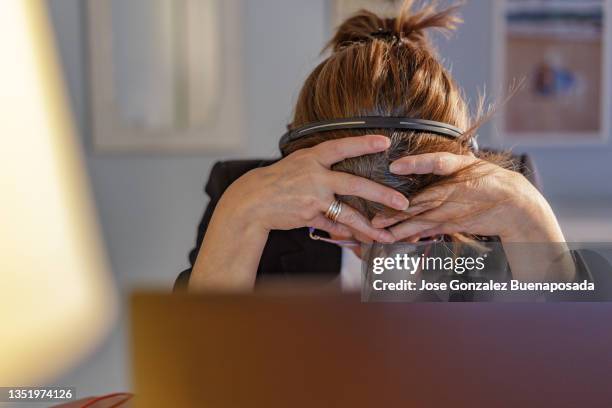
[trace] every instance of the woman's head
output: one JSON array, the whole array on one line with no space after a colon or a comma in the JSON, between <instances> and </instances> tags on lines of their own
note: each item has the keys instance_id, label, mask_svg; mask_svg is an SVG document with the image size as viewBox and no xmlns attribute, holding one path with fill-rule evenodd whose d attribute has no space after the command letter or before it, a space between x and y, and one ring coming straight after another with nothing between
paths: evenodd
<instances>
[{"instance_id":1,"label":"woman's head","mask_svg":"<svg viewBox=\"0 0 612 408\"><path fill-rule=\"evenodd\" d=\"M434 4L414 11L412 0L406 0L396 18L383 18L364 9L341 24L326 48L332 52L307 78L299 96L291 129L313 122L353 117L375 116L419 118L447 123L466 131L461 138L452 139L430 133L407 131L394 131L382 129L328 131L298 139L286 146L284 153L288 154L299 149L313 146L326 140L366 134L382 134L391 137L391 147L383 153L347 159L334 165L333 169L359 175L396 189L409 198L435 183L448 182L460 175L443 178L431 175L398 176L389 172L389 164L402 156L443 151L459 154L470 154L470 143L477 121L470 117L468 106L459 87L441 63L428 38L427 31L431 29L450 31L461 21L456 15L456 6L437 11ZM350 196L339 198L371 218L376 214L390 210L376 203ZM488 157L493 161L500 158Z\"/></svg>"},{"instance_id":2,"label":"woman's head","mask_svg":"<svg viewBox=\"0 0 612 408\"><path fill-rule=\"evenodd\" d=\"M464 128L470 123L466 104L452 78L439 61L427 38L426 30L430 28L450 30L461 20L454 15L455 7L438 12L432 6L413 12L411 7L412 1L406 1L397 18L383 18L364 9L343 23L325 49L331 49L332 54L313 71L304 84L297 103L292 126L296 127L309 122L356 116L400 116L435 120Z\"/></svg>"}]
</instances>

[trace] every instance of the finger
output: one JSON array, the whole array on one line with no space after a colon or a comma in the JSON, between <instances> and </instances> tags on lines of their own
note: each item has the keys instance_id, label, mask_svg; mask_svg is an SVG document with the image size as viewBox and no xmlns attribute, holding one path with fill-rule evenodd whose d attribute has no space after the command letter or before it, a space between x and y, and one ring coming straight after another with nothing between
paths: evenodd
<instances>
[{"instance_id":1,"label":"finger","mask_svg":"<svg viewBox=\"0 0 612 408\"><path fill-rule=\"evenodd\" d=\"M386 228L390 227L419 215L437 208L442 205L445 201L424 198L419 202L412 201L410 207L403 211L393 215L389 215L377 214L372 220L372 225L376 228Z\"/></svg>"},{"instance_id":2,"label":"finger","mask_svg":"<svg viewBox=\"0 0 612 408\"><path fill-rule=\"evenodd\" d=\"M415 216L439 207L446 202L449 201L449 197L455 192L456 185L454 184L436 187L432 187L427 189L410 200L410 207L399 213L390 216L386 216L382 214L377 214L372 220L372 225L377 228L387 228L400 222Z\"/></svg>"},{"instance_id":3,"label":"finger","mask_svg":"<svg viewBox=\"0 0 612 408\"><path fill-rule=\"evenodd\" d=\"M422 231L418 234L416 236L417 239L420 239L424 237L433 237L443 235L449 235L458 233L463 232L461 226L456 223L449 222L447 223L442 223L433 228Z\"/></svg>"},{"instance_id":4,"label":"finger","mask_svg":"<svg viewBox=\"0 0 612 408\"><path fill-rule=\"evenodd\" d=\"M457 184L449 184L430 188L429 188L411 199L410 207L402 212L406 215L406 219L417 216L429 211L433 210L442 206L446 206L452 209L458 202L452 198L457 190Z\"/></svg>"},{"instance_id":5,"label":"finger","mask_svg":"<svg viewBox=\"0 0 612 408\"><path fill-rule=\"evenodd\" d=\"M396 224L407 219L411 216L405 212L402 212L392 215L376 214L371 221L372 225L376 228L386 228Z\"/></svg>"},{"instance_id":6,"label":"finger","mask_svg":"<svg viewBox=\"0 0 612 408\"><path fill-rule=\"evenodd\" d=\"M420 215L413 217L388 229L398 240L407 238L421 234L424 231L435 228L449 220L449 216L448 211L443 208L438 207L438 208Z\"/></svg>"},{"instance_id":7,"label":"finger","mask_svg":"<svg viewBox=\"0 0 612 408\"><path fill-rule=\"evenodd\" d=\"M390 171L395 174L405 175L416 174L450 175L478 161L478 159L472 156L462 155L458 155L447 152L437 152L403 157L393 162L390 166Z\"/></svg>"},{"instance_id":8,"label":"finger","mask_svg":"<svg viewBox=\"0 0 612 408\"><path fill-rule=\"evenodd\" d=\"M356 196L370 201L379 203L391 208L399 210L403 210L407 209L409 205L409 201L404 195L393 189L368 179L350 174L339 172L331 172L331 177L329 178L331 185L329 186L336 194L341 195Z\"/></svg>"},{"instance_id":9,"label":"finger","mask_svg":"<svg viewBox=\"0 0 612 408\"><path fill-rule=\"evenodd\" d=\"M391 243L395 242L394 236L388 230L374 228L368 220L356 210L347 205L343 205L337 221L359 232L375 241L386 243Z\"/></svg>"},{"instance_id":10,"label":"finger","mask_svg":"<svg viewBox=\"0 0 612 408\"><path fill-rule=\"evenodd\" d=\"M372 220L371 219L372 225L376 228L387 228L394 225L407 220L415 216L432 209L437 207L440 204L431 202L433 203L424 203L417 206L412 206L405 210L393 215L376 214Z\"/></svg>"},{"instance_id":11,"label":"finger","mask_svg":"<svg viewBox=\"0 0 612 408\"><path fill-rule=\"evenodd\" d=\"M412 207L426 207L430 209L437 207L448 201L454 192L456 188L456 184L448 184L446 185L438 186L429 188L425 190L417 195L413 197L411 201Z\"/></svg>"},{"instance_id":12,"label":"finger","mask_svg":"<svg viewBox=\"0 0 612 408\"><path fill-rule=\"evenodd\" d=\"M420 239L421 238L417 235L414 236L405 238L398 242L407 243L417 243Z\"/></svg>"},{"instance_id":13,"label":"finger","mask_svg":"<svg viewBox=\"0 0 612 408\"><path fill-rule=\"evenodd\" d=\"M460 232L461 226L457 219L457 215L460 210L458 206L452 204L448 204L414 217L388 229L398 240L409 238L415 236L429 236L441 234L447 234Z\"/></svg>"},{"instance_id":14,"label":"finger","mask_svg":"<svg viewBox=\"0 0 612 408\"><path fill-rule=\"evenodd\" d=\"M385 151L390 145L390 138L380 135L365 135L332 140L323 142L312 148L319 162L324 166L328 168L334 164L348 158Z\"/></svg>"},{"instance_id":15,"label":"finger","mask_svg":"<svg viewBox=\"0 0 612 408\"><path fill-rule=\"evenodd\" d=\"M326 217L321 215L313 219L310 225L312 227L340 237L347 238L352 235L348 227L340 223L335 223Z\"/></svg>"},{"instance_id":16,"label":"finger","mask_svg":"<svg viewBox=\"0 0 612 408\"><path fill-rule=\"evenodd\" d=\"M365 244L371 244L375 242L375 240L374 240L368 236L365 235L357 231L353 231L352 233L354 238L358 241Z\"/></svg>"},{"instance_id":17,"label":"finger","mask_svg":"<svg viewBox=\"0 0 612 408\"><path fill-rule=\"evenodd\" d=\"M440 225L441 223L437 221L432 220L416 219L411 219L389 228L389 230L392 233L396 240L403 240L407 238L411 238L420 235L424 231L430 230Z\"/></svg>"}]
</instances>

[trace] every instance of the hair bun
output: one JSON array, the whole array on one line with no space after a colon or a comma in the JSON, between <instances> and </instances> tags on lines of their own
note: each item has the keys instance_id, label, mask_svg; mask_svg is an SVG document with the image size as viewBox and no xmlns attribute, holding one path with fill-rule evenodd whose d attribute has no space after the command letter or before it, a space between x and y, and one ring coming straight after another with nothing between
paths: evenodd
<instances>
[{"instance_id":1,"label":"hair bun","mask_svg":"<svg viewBox=\"0 0 612 408\"><path fill-rule=\"evenodd\" d=\"M459 6L455 5L439 10L437 6L437 2L433 1L417 10L413 10L414 0L405 0L400 9L398 16L394 18L385 18L365 9L361 10L343 22L338 28L334 36L327 45L325 49L330 48L336 52L352 45L380 40L393 43L401 43L428 46L429 42L426 30L431 28L446 34L455 29L462 20L456 13Z\"/></svg>"}]
</instances>

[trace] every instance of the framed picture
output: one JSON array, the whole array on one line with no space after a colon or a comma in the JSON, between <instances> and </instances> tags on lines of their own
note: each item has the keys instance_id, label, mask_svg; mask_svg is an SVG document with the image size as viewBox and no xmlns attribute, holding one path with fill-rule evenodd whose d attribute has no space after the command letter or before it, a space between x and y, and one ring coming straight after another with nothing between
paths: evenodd
<instances>
[{"instance_id":1,"label":"framed picture","mask_svg":"<svg viewBox=\"0 0 612 408\"><path fill-rule=\"evenodd\" d=\"M89 50L90 92L93 146L96 151L113 152L129 151L136 152L213 153L241 150L244 143L242 67L241 2L236 0L87 0Z\"/></svg>"},{"instance_id":2,"label":"framed picture","mask_svg":"<svg viewBox=\"0 0 612 408\"><path fill-rule=\"evenodd\" d=\"M401 0L332 0L331 3L332 29L334 29L347 18L361 9L366 9L378 14L385 15L392 15L397 12L398 9L401 4Z\"/></svg>"},{"instance_id":3,"label":"framed picture","mask_svg":"<svg viewBox=\"0 0 612 408\"><path fill-rule=\"evenodd\" d=\"M503 144L572 145L603 143L607 139L610 126L610 2L603 0L495 0L494 13L493 64L493 82L499 105L496 123L496 132Z\"/></svg>"}]
</instances>

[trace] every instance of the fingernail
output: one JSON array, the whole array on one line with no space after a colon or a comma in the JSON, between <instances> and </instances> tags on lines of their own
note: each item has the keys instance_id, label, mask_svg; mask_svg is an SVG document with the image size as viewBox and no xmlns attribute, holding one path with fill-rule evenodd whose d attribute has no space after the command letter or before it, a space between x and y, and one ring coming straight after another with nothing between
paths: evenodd
<instances>
[{"instance_id":1,"label":"fingernail","mask_svg":"<svg viewBox=\"0 0 612 408\"><path fill-rule=\"evenodd\" d=\"M398 210L404 211L405 210L409 207L409 202L407 198L402 195L395 195L392 199L393 207Z\"/></svg>"},{"instance_id":2,"label":"fingernail","mask_svg":"<svg viewBox=\"0 0 612 408\"><path fill-rule=\"evenodd\" d=\"M387 231L384 231L379 234L379 242L386 243L393 243L395 242L395 238L391 233Z\"/></svg>"},{"instance_id":3,"label":"fingernail","mask_svg":"<svg viewBox=\"0 0 612 408\"><path fill-rule=\"evenodd\" d=\"M389 169L391 173L400 174L410 173L412 171L412 167L411 163L401 162L394 162L390 165Z\"/></svg>"},{"instance_id":4,"label":"fingernail","mask_svg":"<svg viewBox=\"0 0 612 408\"><path fill-rule=\"evenodd\" d=\"M390 165L389 169L391 173L396 173L396 174L403 171L403 165L399 163L395 163L395 162Z\"/></svg>"},{"instance_id":5,"label":"fingernail","mask_svg":"<svg viewBox=\"0 0 612 408\"><path fill-rule=\"evenodd\" d=\"M385 137L379 137L381 138L377 138L377 139L374 143L375 148L384 149L388 148L389 147L391 142L389 138Z\"/></svg>"}]
</instances>

